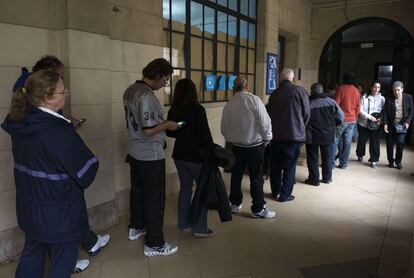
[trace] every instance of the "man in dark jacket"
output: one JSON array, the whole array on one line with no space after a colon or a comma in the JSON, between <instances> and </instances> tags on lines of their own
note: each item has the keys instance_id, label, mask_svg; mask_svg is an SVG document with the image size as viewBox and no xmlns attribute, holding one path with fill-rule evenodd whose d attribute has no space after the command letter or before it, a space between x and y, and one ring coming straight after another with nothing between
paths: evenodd
<instances>
[{"instance_id":1,"label":"man in dark jacket","mask_svg":"<svg viewBox=\"0 0 414 278\"><path fill-rule=\"evenodd\" d=\"M272 195L275 199L279 195L278 200L282 202L294 200L292 193L295 180L296 163L300 152L300 147L306 140L306 126L310 117L310 110L308 94L304 88L293 84L294 74L293 70L289 69L284 69L281 74L281 78L282 82L279 88L273 92L269 99L268 108L268 112L271 117L273 138L271 145L273 160L271 172L271 185Z\"/></svg>"},{"instance_id":2,"label":"man in dark jacket","mask_svg":"<svg viewBox=\"0 0 414 278\"><path fill-rule=\"evenodd\" d=\"M320 148L322 159L322 182L327 183L332 182L331 151L331 146L335 139L335 120L338 119L343 121L344 115L342 111L333 99L329 97L329 95L324 93L322 84L316 83L311 86L310 107L311 115L309 123L306 129L306 143L307 163L309 174L308 178L305 182L308 184L318 186L319 184L318 154Z\"/></svg>"}]
</instances>

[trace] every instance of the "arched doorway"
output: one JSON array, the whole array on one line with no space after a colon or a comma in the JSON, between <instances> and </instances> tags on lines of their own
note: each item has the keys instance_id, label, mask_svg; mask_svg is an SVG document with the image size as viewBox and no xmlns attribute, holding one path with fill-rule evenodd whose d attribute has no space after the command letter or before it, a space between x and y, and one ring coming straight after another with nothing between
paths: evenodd
<instances>
[{"instance_id":1,"label":"arched doorway","mask_svg":"<svg viewBox=\"0 0 414 278\"><path fill-rule=\"evenodd\" d=\"M343 74L348 71L353 71L357 74L356 83L362 83L367 89L372 81L378 80L382 83L383 93L388 93L393 81L399 80L404 82L406 91L411 93L414 88L414 46L413 39L406 29L394 21L382 18L365 18L348 23L333 34L324 46L320 59L319 68L319 80L322 84L327 85L341 83Z\"/></svg>"}]
</instances>

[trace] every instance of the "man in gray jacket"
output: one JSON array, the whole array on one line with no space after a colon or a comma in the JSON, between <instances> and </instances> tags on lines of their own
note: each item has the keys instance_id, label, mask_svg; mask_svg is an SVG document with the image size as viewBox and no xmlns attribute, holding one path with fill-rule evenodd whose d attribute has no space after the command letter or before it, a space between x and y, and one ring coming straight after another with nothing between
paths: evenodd
<instances>
[{"instance_id":1,"label":"man in gray jacket","mask_svg":"<svg viewBox=\"0 0 414 278\"><path fill-rule=\"evenodd\" d=\"M275 217L276 213L267 209L265 203L263 189L263 166L265 146L272 138L272 134L271 121L261 100L256 96L247 91L247 81L243 76L239 76L234 82L234 95L224 108L221 123L221 132L225 139L233 145L232 150L236 160L235 164L232 169L230 198L232 213L240 213L242 206L242 196L241 184L244 172L247 164L249 170L250 184L250 190L252 199L251 214L252 218L263 218L267 219Z\"/></svg>"},{"instance_id":2,"label":"man in gray jacket","mask_svg":"<svg viewBox=\"0 0 414 278\"><path fill-rule=\"evenodd\" d=\"M292 69L284 69L281 74L281 78L282 82L279 88L274 91L270 97L267 107L272 123L274 137L271 144L272 156L271 170L270 171L272 196L276 199L279 194L278 200L282 202L294 200L292 193L295 181L296 163L300 152L300 148L306 140L306 126L310 118L310 112L309 97L304 87L293 85L294 73Z\"/></svg>"}]
</instances>

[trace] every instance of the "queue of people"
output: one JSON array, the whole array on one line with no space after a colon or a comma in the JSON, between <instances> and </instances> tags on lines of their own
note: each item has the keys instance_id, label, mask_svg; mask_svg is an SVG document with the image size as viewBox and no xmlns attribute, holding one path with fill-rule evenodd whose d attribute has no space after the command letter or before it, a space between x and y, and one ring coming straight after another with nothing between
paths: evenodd
<instances>
[{"instance_id":1,"label":"queue of people","mask_svg":"<svg viewBox=\"0 0 414 278\"><path fill-rule=\"evenodd\" d=\"M402 168L402 156L406 133L413 118L413 104L411 95L403 93L403 83L398 81L393 84L393 97L386 100L380 94L381 83L373 81L369 94L361 95L353 84L355 75L351 73L344 74L344 83L333 92L325 92L322 84L312 84L310 97L304 87L294 85L294 72L290 69L282 69L280 87L273 92L266 107L260 99L249 91L246 77L238 76L234 82L234 95L224 107L221 123L221 132L226 141L232 144L231 153L214 144L209 126L205 109L198 103L196 85L189 79L181 79L176 83L172 104L165 121L163 107L154 92L169 83L173 69L167 60L158 57L143 68L143 77L127 88L122 96L129 139L126 161L130 166L130 218L128 240L136 240L144 236L144 256L168 256L178 252L178 246L166 241L163 232L166 191L165 161L166 135L175 139L172 157L176 166L180 184L178 200L178 230L191 233L194 237L207 238L216 234L208 225L207 208L218 208L222 222L231 220L231 214L241 214L243 198L241 185L246 166L249 174L252 203L250 209L252 218L272 219L277 213L267 208L264 193L263 167L266 147L270 147L270 181L272 198L280 202L294 201L293 189L296 182L296 164L302 147L305 143L309 175L305 183L316 186L333 182L332 174L339 142L343 141L343 150L340 155L338 168L347 169L353 133L357 125L358 133L357 157L360 162L365 155L365 145L369 138L371 167L377 168L379 159L379 139L382 122L387 139L387 156L390 167ZM1 126L11 136L15 170L17 215L19 226L25 233L25 243L15 277L43 277L45 259L49 255L52 264L47 277L70 277L70 273L83 271L89 264L89 260L78 260L77 242L81 241L90 256L97 255L110 241L110 235L96 235L89 227L84 191L93 182L100 163L75 131L75 123L63 115L62 110L70 93L63 82L63 64L47 55L47 60L53 60L59 67L46 66L27 75L23 85L17 86L12 102L10 112ZM228 198L218 167L219 160L226 160L231 167L230 194ZM319 150L321 154L322 175L319 174ZM197 190L192 201L194 181ZM397 149L394 157L394 144Z\"/></svg>"}]
</instances>

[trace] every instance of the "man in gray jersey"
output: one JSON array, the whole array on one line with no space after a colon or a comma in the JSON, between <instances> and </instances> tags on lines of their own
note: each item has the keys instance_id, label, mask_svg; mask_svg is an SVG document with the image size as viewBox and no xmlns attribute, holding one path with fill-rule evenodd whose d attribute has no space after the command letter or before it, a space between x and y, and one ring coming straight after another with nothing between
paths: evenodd
<instances>
[{"instance_id":1,"label":"man in gray jersey","mask_svg":"<svg viewBox=\"0 0 414 278\"><path fill-rule=\"evenodd\" d=\"M160 58L152 61L143 69L143 80L137 81L126 90L123 96L126 123L129 136L129 147L127 161L130 165L131 182L129 240L136 240L142 235L146 234L144 250L144 256L167 256L177 252L178 247L164 241L163 230L165 199L165 158L164 154L165 142L165 130L175 131L178 127L177 123L170 121L164 121L163 107L155 95L155 91L167 85L169 78L173 71L171 65L164 59Z\"/></svg>"}]
</instances>

